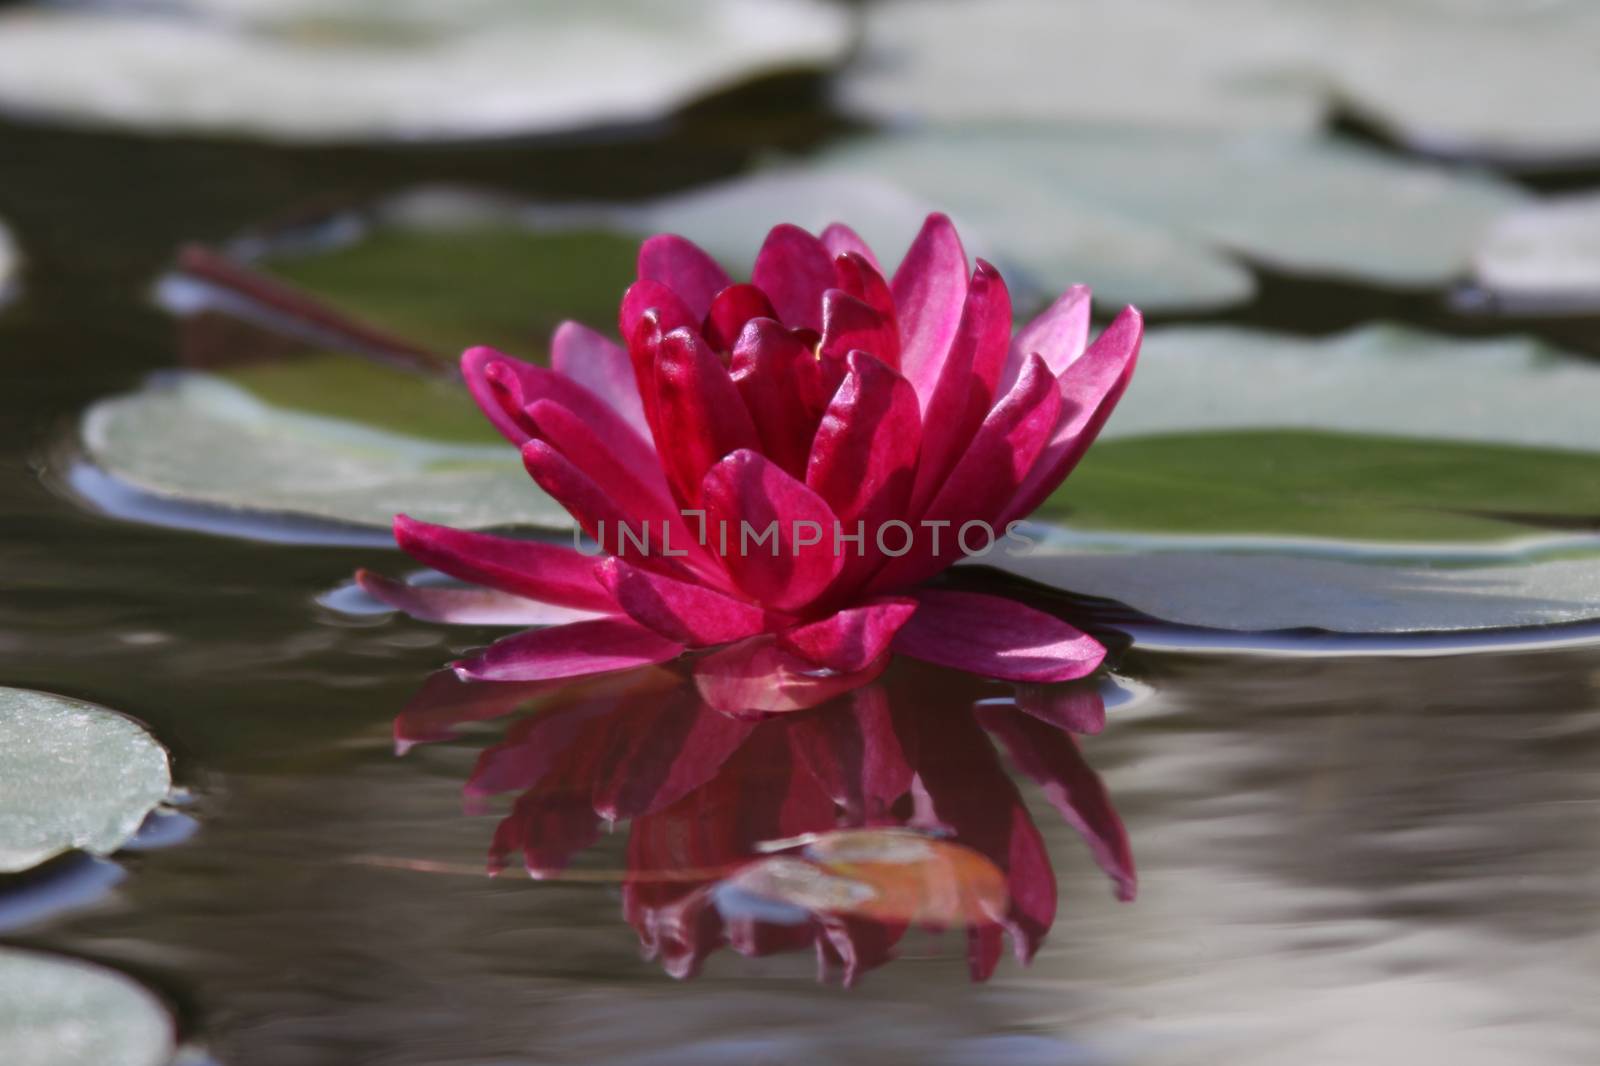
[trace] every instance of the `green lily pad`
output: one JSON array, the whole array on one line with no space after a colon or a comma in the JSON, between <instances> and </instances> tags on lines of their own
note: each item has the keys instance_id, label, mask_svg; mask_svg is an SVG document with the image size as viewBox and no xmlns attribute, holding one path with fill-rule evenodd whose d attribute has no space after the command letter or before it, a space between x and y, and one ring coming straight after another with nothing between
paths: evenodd
<instances>
[{"instance_id":1,"label":"green lily pad","mask_svg":"<svg viewBox=\"0 0 1600 1066\"><path fill-rule=\"evenodd\" d=\"M631 0L601 6L525 0L490 0L445 4L336 0L330 3L191 3L167 6L22 4L0 13L0 109L51 119L139 129L303 142L453 140L563 131L656 120L705 95L771 71L826 67L841 59L852 41L848 14L828 0L686 0L668 5Z\"/></svg>"},{"instance_id":2,"label":"green lily pad","mask_svg":"<svg viewBox=\"0 0 1600 1066\"><path fill-rule=\"evenodd\" d=\"M79 960L14 949L0 949L0 1060L11 1066L167 1066L176 1052L173 1020L155 996L131 980L111 970Z\"/></svg>"},{"instance_id":3,"label":"green lily pad","mask_svg":"<svg viewBox=\"0 0 1600 1066\"><path fill-rule=\"evenodd\" d=\"M1317 341L1222 327L1155 330L1149 335L1133 385L1080 468L1034 518L1059 524L1027 555L993 555L985 561L1074 592L1118 600L1165 621L1219 629L1252 630L1310 627L1345 632L1475 629L1571 622L1600 617L1600 435L1591 413L1600 405L1600 367L1525 340L1461 341L1380 325Z\"/></svg>"},{"instance_id":4,"label":"green lily pad","mask_svg":"<svg viewBox=\"0 0 1600 1066\"><path fill-rule=\"evenodd\" d=\"M104 855L117 850L136 833L147 815L167 797L171 784L166 751L138 724L114 711L52 694L12 688L0 688L0 873L17 873L73 849Z\"/></svg>"},{"instance_id":5,"label":"green lily pad","mask_svg":"<svg viewBox=\"0 0 1600 1066\"><path fill-rule=\"evenodd\" d=\"M387 529L396 513L470 529L509 524L570 529L571 518L528 479L515 449L505 442L459 443L438 439L459 429L477 436L470 399L430 380L397 375L393 395L410 391L408 406L390 414L426 408L431 390L439 388L439 409L420 430L436 437L396 432L265 402L241 386L214 375L190 372L159 379L137 392L101 401L88 410L81 425L82 445L90 463L119 482L153 496L257 515L294 515ZM348 364L335 362L243 372L242 377L279 394L301 395L314 390L329 364L335 380L349 382ZM357 391L339 396L367 403Z\"/></svg>"},{"instance_id":6,"label":"green lily pad","mask_svg":"<svg viewBox=\"0 0 1600 1066\"><path fill-rule=\"evenodd\" d=\"M1539 162L1591 156L1600 145L1600 114L1592 105L1600 90L1592 44L1600 30L1600 12L1583 3L1485 3L1480 0L1225 0L1200 6L1181 0L1106 3L1099 0L996 0L929 4L918 0L889 0L867 6L861 58L845 72L839 92L846 109L877 119L957 122L1034 121L1171 128L1313 130L1337 109L1352 111L1406 143L1433 150Z\"/></svg>"},{"instance_id":7,"label":"green lily pad","mask_svg":"<svg viewBox=\"0 0 1600 1066\"><path fill-rule=\"evenodd\" d=\"M1590 193L1538 201L1507 214L1492 227L1476 251L1474 279L1501 310L1547 314L1578 312L1591 315L1600 309L1600 194Z\"/></svg>"}]
</instances>

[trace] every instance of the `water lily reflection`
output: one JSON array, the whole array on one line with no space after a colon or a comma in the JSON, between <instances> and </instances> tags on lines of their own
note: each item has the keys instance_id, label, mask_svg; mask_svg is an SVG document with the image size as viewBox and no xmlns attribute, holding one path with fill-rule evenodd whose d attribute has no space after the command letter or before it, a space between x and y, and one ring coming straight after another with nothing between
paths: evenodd
<instances>
[{"instance_id":1,"label":"water lily reflection","mask_svg":"<svg viewBox=\"0 0 1600 1066\"><path fill-rule=\"evenodd\" d=\"M817 688L813 706L796 714L728 713L731 690L658 667L570 683L468 684L447 673L434 676L395 722L401 747L448 738L456 726L534 708L480 756L465 788L470 805L484 810L501 795L516 794L489 847L492 872L520 862L533 878L560 878L608 822L628 821L622 907L645 952L675 977L693 976L708 956L725 945L746 956L814 950L822 977L836 972L846 984L889 960L910 928L964 931L971 977L984 981L997 967L1007 935L1020 962L1030 961L1054 922L1058 892L1050 855L1000 752L1083 838L1121 899L1133 898L1136 877L1126 834L1100 779L1082 758L1073 732L1098 732L1105 710L1096 688L1083 684L1016 689L901 660L879 677L858 679L850 692Z\"/></svg>"}]
</instances>

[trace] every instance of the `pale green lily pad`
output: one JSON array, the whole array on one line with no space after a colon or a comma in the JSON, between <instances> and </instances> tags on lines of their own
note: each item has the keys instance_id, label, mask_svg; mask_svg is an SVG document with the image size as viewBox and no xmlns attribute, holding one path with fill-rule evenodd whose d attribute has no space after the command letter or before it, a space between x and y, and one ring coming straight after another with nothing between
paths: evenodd
<instances>
[{"instance_id":1,"label":"pale green lily pad","mask_svg":"<svg viewBox=\"0 0 1600 1066\"><path fill-rule=\"evenodd\" d=\"M1035 518L1061 524L1025 555L994 554L984 561L1073 592L1117 600L1162 620L1216 629L1257 630L1303 627L1363 633L1499 628L1600 619L1600 432L1592 413L1600 404L1600 367L1527 340L1463 341L1380 325L1319 341L1216 326L1151 331L1130 390L1081 466Z\"/></svg>"},{"instance_id":2,"label":"pale green lily pad","mask_svg":"<svg viewBox=\"0 0 1600 1066\"><path fill-rule=\"evenodd\" d=\"M530 481L514 447L506 443L460 443L385 430L271 404L219 376L185 372L155 381L141 391L99 402L86 413L82 425L82 445L90 462L123 484L154 496L252 514L306 516L362 526L387 528L396 513L465 528L518 524L570 529L571 518ZM423 429L447 435L452 424L468 425L470 402L460 390L442 394L438 406L447 413ZM260 375L282 388L312 387L316 380L294 381L292 367L274 377L271 370ZM404 387L425 391L436 384L420 377Z\"/></svg>"},{"instance_id":3,"label":"pale green lily pad","mask_svg":"<svg viewBox=\"0 0 1600 1066\"><path fill-rule=\"evenodd\" d=\"M1590 193L1538 201L1511 212L1496 222L1480 244L1475 256L1474 280L1504 310L1551 314L1572 312L1593 313L1600 309L1600 194Z\"/></svg>"},{"instance_id":4,"label":"pale green lily pad","mask_svg":"<svg viewBox=\"0 0 1600 1066\"><path fill-rule=\"evenodd\" d=\"M56 695L15 688L0 688L0 873L19 873L73 849L104 855L116 851L137 832L147 815L167 797L171 783L166 751L137 722L104 708Z\"/></svg>"},{"instance_id":5,"label":"pale green lily pad","mask_svg":"<svg viewBox=\"0 0 1600 1066\"><path fill-rule=\"evenodd\" d=\"M10 1066L167 1066L176 1052L173 1020L155 996L125 976L80 960L0 947L0 1061Z\"/></svg>"},{"instance_id":6,"label":"pale green lily pad","mask_svg":"<svg viewBox=\"0 0 1600 1066\"><path fill-rule=\"evenodd\" d=\"M1520 191L1485 175L1408 162L1341 140L1301 135L1018 128L958 129L858 140L817 159L818 167L883 175L958 216L971 212L978 231L992 230L1002 259L1012 241L1072 247L1072 231L1056 233L1051 218L1058 211L1128 219L1169 234L1169 239L1236 254L1286 272L1345 277L1396 287L1439 287L1466 272L1476 242L1498 216L1527 199ZM1057 291L1072 279L1107 288L1096 262L1119 260L1125 252L1092 244L1082 248L1073 278L1057 272L1038 279ZM1109 295L1151 308L1171 304L1164 292L1154 304L1135 283L1110 287Z\"/></svg>"},{"instance_id":7,"label":"pale green lily pad","mask_svg":"<svg viewBox=\"0 0 1600 1066\"><path fill-rule=\"evenodd\" d=\"M995 262L1026 306L1038 306L1076 282L1090 284L1107 302L1137 304L1148 311L1215 308L1248 301L1256 289L1249 262L1286 272L1412 289L1437 289L1467 274L1476 245L1498 216L1528 201L1517 188L1481 173L1401 160L1347 141L1289 133L1122 130L1013 125L1002 127L951 127L851 139L806 160L653 202L525 212L528 225L607 227L631 233L678 231L706 246L737 272L752 262L764 230L782 220L816 228L838 219L856 226L889 264L896 262L928 211L946 211L956 222L969 252Z\"/></svg>"},{"instance_id":8,"label":"pale green lily pad","mask_svg":"<svg viewBox=\"0 0 1600 1066\"><path fill-rule=\"evenodd\" d=\"M1600 10L1579 0L1498 3L1469 0L1223 0L1198 6L1185 0L987 0L983 3L888 0L867 6L861 58L846 71L839 91L846 109L879 119L948 122L1034 121L1165 128L1313 130L1338 109L1352 110L1400 140L1431 150L1540 162L1592 156L1600 144L1600 69L1592 45L1600 31Z\"/></svg>"},{"instance_id":9,"label":"pale green lily pad","mask_svg":"<svg viewBox=\"0 0 1600 1066\"><path fill-rule=\"evenodd\" d=\"M657 120L703 96L773 71L826 67L842 59L853 37L847 13L829 0L682 0L666 5L639 0L590 5L540 0L491 0L438 4L337 0L331 3L189 3L168 6L29 4L7 7L0 17L0 108L42 118L139 129L303 142L464 139L555 132Z\"/></svg>"}]
</instances>

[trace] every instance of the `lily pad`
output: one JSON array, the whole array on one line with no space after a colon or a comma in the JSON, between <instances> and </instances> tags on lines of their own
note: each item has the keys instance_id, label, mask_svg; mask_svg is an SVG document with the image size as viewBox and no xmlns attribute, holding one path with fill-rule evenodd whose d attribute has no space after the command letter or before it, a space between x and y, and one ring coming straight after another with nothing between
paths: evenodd
<instances>
[{"instance_id":1,"label":"lily pad","mask_svg":"<svg viewBox=\"0 0 1600 1066\"><path fill-rule=\"evenodd\" d=\"M685 0L665 6L642 0L596 5L520 0L476 0L449 4L355 0L273 4L250 1L161 5L30 3L0 13L0 107L28 116L137 129L303 142L454 140L561 132L658 120L698 98L768 72L825 67L842 58L852 39L847 13L825 0Z\"/></svg>"},{"instance_id":2,"label":"lily pad","mask_svg":"<svg viewBox=\"0 0 1600 1066\"><path fill-rule=\"evenodd\" d=\"M1477 249L1473 278L1501 310L1542 314L1578 313L1593 314L1600 310L1600 194L1589 193L1534 202L1508 214L1493 226Z\"/></svg>"},{"instance_id":3,"label":"lily pad","mask_svg":"<svg viewBox=\"0 0 1600 1066\"><path fill-rule=\"evenodd\" d=\"M176 1052L173 1020L155 996L131 980L111 970L79 960L6 948L0 950L0 1060L11 1066L167 1066Z\"/></svg>"},{"instance_id":4,"label":"lily pad","mask_svg":"<svg viewBox=\"0 0 1600 1066\"><path fill-rule=\"evenodd\" d=\"M1380 325L1318 341L1223 327L1155 330L1148 337L1133 386L1080 468L1034 518L1056 523L1026 555L990 555L987 562L1077 593L1114 599L1167 622L1230 630L1309 628L1361 633L1494 628L1575 622L1600 617L1600 433L1592 414L1600 400L1600 367L1527 340L1463 341Z\"/></svg>"},{"instance_id":5,"label":"lily pad","mask_svg":"<svg viewBox=\"0 0 1600 1066\"><path fill-rule=\"evenodd\" d=\"M362 526L388 527L396 513L407 513L421 520L469 528L514 524L569 529L570 517L530 482L515 449L504 443L457 443L391 431L271 404L219 376L188 372L160 378L141 391L99 402L88 411L82 423L82 445L89 461L123 485L157 497L259 515L288 514ZM299 387L293 375L310 372L302 367L268 379L281 388ZM446 393L441 406L470 404L462 394ZM452 421L448 412L429 424L441 433ZM426 390L430 383L420 377L410 387Z\"/></svg>"},{"instance_id":6,"label":"lily pad","mask_svg":"<svg viewBox=\"0 0 1600 1066\"><path fill-rule=\"evenodd\" d=\"M52 694L13 688L0 688L0 873L22 872L65 852L77 849L100 855L112 853L136 834L147 815L166 798L171 784L166 751L137 723L110 710Z\"/></svg>"},{"instance_id":7,"label":"lily pad","mask_svg":"<svg viewBox=\"0 0 1600 1066\"><path fill-rule=\"evenodd\" d=\"M1583 2L1486 3L1481 0L1223 0L1202 6L1176 0L1117 3L1104 0L1004 0L974 3L889 0L867 6L862 54L842 78L841 97L847 109L878 119L938 121L1043 121L1178 128L1312 130L1336 111L1353 111L1401 141L1424 149L1536 163L1593 156L1600 147L1600 115L1591 105L1600 90L1592 43L1600 29L1600 12Z\"/></svg>"}]
</instances>

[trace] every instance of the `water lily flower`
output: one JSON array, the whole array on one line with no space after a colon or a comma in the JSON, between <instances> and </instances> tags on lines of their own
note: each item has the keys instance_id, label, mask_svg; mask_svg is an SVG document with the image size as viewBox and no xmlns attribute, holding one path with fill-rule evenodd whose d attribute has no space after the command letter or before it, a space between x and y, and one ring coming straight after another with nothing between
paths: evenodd
<instances>
[{"instance_id":1,"label":"water lily flower","mask_svg":"<svg viewBox=\"0 0 1600 1066\"><path fill-rule=\"evenodd\" d=\"M687 650L731 645L707 666L731 679L786 661L793 675L879 671L891 651L994 678L1026 682L1064 681L1093 671L1105 653L1096 641L1052 615L1001 597L924 585L965 555L990 550L1061 483L1089 447L1129 382L1143 330L1140 314L1130 307L1089 344L1090 292L1077 286L1014 334L1011 298L998 272L981 259L972 271L952 223L931 215L891 277L856 233L836 223L817 236L789 224L774 228L759 251L750 281L735 283L709 254L678 235L646 239L619 313L621 344L571 321L556 330L548 369L479 347L461 359L466 383L488 418L520 450L528 472L600 546L600 553L396 519L396 539L417 561L483 589L418 588L365 573L359 579L374 596L424 618L540 626L500 641L456 668L464 678L484 680L548 680L665 662Z\"/></svg>"}]
</instances>

